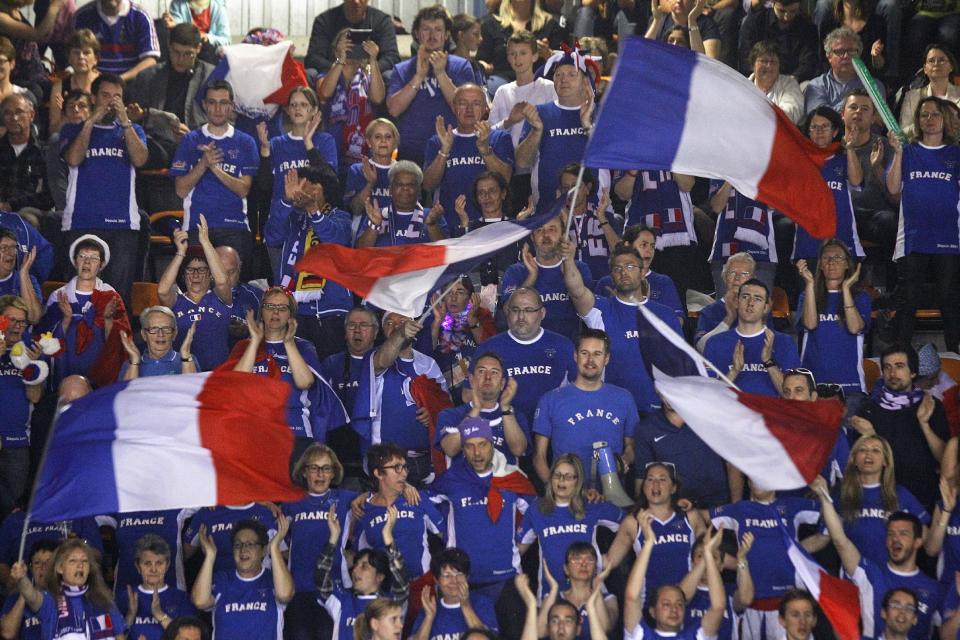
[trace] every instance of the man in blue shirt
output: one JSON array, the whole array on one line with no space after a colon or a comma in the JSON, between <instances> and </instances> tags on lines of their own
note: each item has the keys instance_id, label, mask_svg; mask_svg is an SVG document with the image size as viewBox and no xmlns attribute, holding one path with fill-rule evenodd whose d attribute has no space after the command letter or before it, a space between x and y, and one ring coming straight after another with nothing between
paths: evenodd
<instances>
[{"instance_id":1,"label":"man in blue shirt","mask_svg":"<svg viewBox=\"0 0 960 640\"><path fill-rule=\"evenodd\" d=\"M77 9L73 17L73 30L88 29L93 31L101 45L98 67L101 71L120 74L124 81L130 81L146 68L156 65L161 54L159 42L153 20L147 11L129 0L97 0Z\"/></svg>"},{"instance_id":2,"label":"man in blue shirt","mask_svg":"<svg viewBox=\"0 0 960 640\"><path fill-rule=\"evenodd\" d=\"M249 135L235 129L230 120L234 107L234 94L232 86L226 80L215 80L205 87L203 102L208 121L198 129L188 133L181 140L171 166L170 175L174 175L177 195L184 200L184 214L183 227L196 239L199 214L203 213L209 225L211 241L216 245L231 245L245 261L252 258L252 240L247 219L247 197L260 160L256 141Z\"/></svg>"},{"instance_id":3,"label":"man in blue shirt","mask_svg":"<svg viewBox=\"0 0 960 640\"><path fill-rule=\"evenodd\" d=\"M737 316L737 303L740 285L754 277L757 262L748 252L739 252L729 257L722 267L721 278L724 288L717 291L718 300L702 308L699 313L697 327L694 337L695 345L700 352L704 350L707 342L712 336L726 331L736 326Z\"/></svg>"},{"instance_id":4,"label":"man in blue shirt","mask_svg":"<svg viewBox=\"0 0 960 640\"><path fill-rule=\"evenodd\" d=\"M703 355L722 371L745 392L778 397L783 381L783 370L799 368L800 362L795 343L789 336L766 327L766 319L771 307L770 292L766 285L758 279L751 279L740 286L737 303L737 327L709 338Z\"/></svg>"},{"instance_id":5,"label":"man in blue shirt","mask_svg":"<svg viewBox=\"0 0 960 640\"><path fill-rule=\"evenodd\" d=\"M553 390L542 398L535 414L533 430L535 439L534 467L539 478L545 483L549 482L551 469L546 455L549 449L554 459L565 452L578 455L585 471L592 469L594 441L606 441L625 467L634 460L634 434L638 420L637 407L630 393L624 389L604 382L604 370L610 359L610 340L605 332L588 328L578 337L574 355L578 370L575 382L571 385ZM584 487L595 487L595 478L585 478Z\"/></svg>"},{"instance_id":6,"label":"man in blue shirt","mask_svg":"<svg viewBox=\"0 0 960 640\"><path fill-rule=\"evenodd\" d=\"M149 307L140 313L141 336L147 348L141 353L129 335L121 333L121 339L128 357L121 367L118 377L119 382L139 378L161 375L174 375L182 373L194 373L198 370L196 358L190 353L196 324L192 324L178 351L172 348L177 336L176 315L167 307L158 305Z\"/></svg>"}]
</instances>

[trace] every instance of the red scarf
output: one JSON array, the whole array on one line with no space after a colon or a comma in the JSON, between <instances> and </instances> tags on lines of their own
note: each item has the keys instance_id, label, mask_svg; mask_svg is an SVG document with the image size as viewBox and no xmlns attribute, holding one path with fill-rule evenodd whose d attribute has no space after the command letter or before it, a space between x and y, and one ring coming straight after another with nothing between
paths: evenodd
<instances>
[{"instance_id":1,"label":"red scarf","mask_svg":"<svg viewBox=\"0 0 960 640\"><path fill-rule=\"evenodd\" d=\"M537 495L535 488L523 472L513 465L507 465L503 471L510 470L503 475L497 475L499 470L495 469L488 495L487 510L492 522L497 523L503 508L504 500L500 490L510 491L516 494L527 495Z\"/></svg>"},{"instance_id":2,"label":"red scarf","mask_svg":"<svg viewBox=\"0 0 960 640\"><path fill-rule=\"evenodd\" d=\"M431 445L435 440L437 419L440 412L453 406L448 394L435 380L421 373L410 383L410 394L417 406L426 408L430 415L430 421L428 429L431 456L434 472L438 475L446 469L446 458L443 452Z\"/></svg>"},{"instance_id":3,"label":"red scarf","mask_svg":"<svg viewBox=\"0 0 960 640\"><path fill-rule=\"evenodd\" d=\"M94 309L93 325L102 329L105 325L105 308L112 300L116 300L117 304L110 333L105 338L105 345L90 369L90 377L97 386L105 386L116 382L123 362L127 356L120 337L122 331L132 336L131 325L122 299L117 292L112 290L94 289L90 301ZM93 339L93 329L84 319L78 322L76 333L76 353L82 353Z\"/></svg>"},{"instance_id":4,"label":"red scarf","mask_svg":"<svg viewBox=\"0 0 960 640\"><path fill-rule=\"evenodd\" d=\"M267 360L267 377L280 380L282 373L273 356L266 351L265 345L262 341L258 348L255 358L255 363ZM249 338L237 342L228 357L216 370L221 371L232 371L243 355L250 342Z\"/></svg>"}]
</instances>

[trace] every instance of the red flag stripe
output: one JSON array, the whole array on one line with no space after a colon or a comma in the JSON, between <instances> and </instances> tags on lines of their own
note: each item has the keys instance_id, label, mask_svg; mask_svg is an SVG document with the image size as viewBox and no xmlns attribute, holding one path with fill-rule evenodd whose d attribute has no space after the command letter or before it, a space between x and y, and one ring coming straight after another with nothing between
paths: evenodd
<instances>
[{"instance_id":1,"label":"red flag stripe","mask_svg":"<svg viewBox=\"0 0 960 640\"><path fill-rule=\"evenodd\" d=\"M387 276L445 265L446 247L429 244L416 244L386 247L376 247L356 249L334 244L323 243L313 247L294 267L295 271L308 273L327 278L355 292L361 296L366 297L378 279Z\"/></svg>"},{"instance_id":2,"label":"red flag stripe","mask_svg":"<svg viewBox=\"0 0 960 640\"><path fill-rule=\"evenodd\" d=\"M830 621L839 640L857 640L861 639L859 624L860 612L859 591L855 584L831 575L819 568L819 577L820 595L818 601L825 614Z\"/></svg>"},{"instance_id":3,"label":"red flag stripe","mask_svg":"<svg viewBox=\"0 0 960 640\"><path fill-rule=\"evenodd\" d=\"M294 437L285 420L286 403L291 387L284 382L256 376L256 386L252 388L249 382L255 374L229 371L214 373L207 378L199 396L198 418L201 445L210 451L217 477L217 504L241 504L256 500L293 501L303 498L303 491L293 485L289 475L289 461L293 451ZM275 418L250 423L249 415L268 415ZM254 393L235 393L238 388L255 389Z\"/></svg>"}]
</instances>

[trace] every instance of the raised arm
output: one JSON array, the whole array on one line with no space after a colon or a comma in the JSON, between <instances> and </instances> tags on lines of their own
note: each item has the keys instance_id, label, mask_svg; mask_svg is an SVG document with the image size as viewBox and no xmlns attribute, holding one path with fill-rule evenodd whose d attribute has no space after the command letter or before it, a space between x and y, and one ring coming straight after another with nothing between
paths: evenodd
<instances>
[{"instance_id":1,"label":"raised arm","mask_svg":"<svg viewBox=\"0 0 960 640\"><path fill-rule=\"evenodd\" d=\"M642 511L637 515L644 534L644 544L634 563L628 578L624 593L624 628L630 632L639 624L643 616L642 605L642 597L646 574L655 543L655 536L652 529L652 515L646 511Z\"/></svg>"},{"instance_id":2,"label":"raised arm","mask_svg":"<svg viewBox=\"0 0 960 640\"><path fill-rule=\"evenodd\" d=\"M201 525L199 532L200 545L204 553L204 559L191 592L191 600L196 608L202 610L210 610L216 603L212 590L213 574L217 551L215 544L207 532L206 525Z\"/></svg>"},{"instance_id":3,"label":"raised arm","mask_svg":"<svg viewBox=\"0 0 960 640\"><path fill-rule=\"evenodd\" d=\"M378 375L394 364L400 353L415 337L422 327L416 320L408 319L402 326L401 330L394 332L380 347L373 356L374 372Z\"/></svg>"},{"instance_id":4,"label":"raised arm","mask_svg":"<svg viewBox=\"0 0 960 640\"><path fill-rule=\"evenodd\" d=\"M569 239L565 239L560 242L563 259L562 269L564 280L570 299L578 315L584 316L594 308L596 300L594 294L585 285L581 274L575 260L576 246Z\"/></svg>"},{"instance_id":5,"label":"raised arm","mask_svg":"<svg viewBox=\"0 0 960 640\"><path fill-rule=\"evenodd\" d=\"M27 567L24 562L18 561L11 566L10 575L26 604L31 610L35 611L39 610L42 603L43 593L35 587L27 574Z\"/></svg>"},{"instance_id":6,"label":"raised arm","mask_svg":"<svg viewBox=\"0 0 960 640\"><path fill-rule=\"evenodd\" d=\"M860 565L861 553L845 533L841 519L836 511L826 481L819 475L810 485L821 504L821 515L840 558L844 570L848 575L852 576Z\"/></svg>"},{"instance_id":7,"label":"raised arm","mask_svg":"<svg viewBox=\"0 0 960 640\"><path fill-rule=\"evenodd\" d=\"M521 572L515 578L515 586L525 605L526 609L522 634L520 640L539 640L540 636L537 629L537 604L536 597L530 589L528 576Z\"/></svg>"},{"instance_id":8,"label":"raised arm","mask_svg":"<svg viewBox=\"0 0 960 640\"><path fill-rule=\"evenodd\" d=\"M749 551L752 547L754 540L754 535L750 532L746 532L741 539L737 554L737 575L736 579L737 589L734 595L734 607L736 611L741 611L747 608L753 601L755 597L755 588L747 557Z\"/></svg>"},{"instance_id":9,"label":"raised arm","mask_svg":"<svg viewBox=\"0 0 960 640\"><path fill-rule=\"evenodd\" d=\"M249 338L243 353L238 361L235 365L233 370L240 372L253 372L256 361L256 356L263 339L263 326L261 322L257 320L253 309L248 309L246 315L246 323L249 334Z\"/></svg>"},{"instance_id":10,"label":"raised arm","mask_svg":"<svg viewBox=\"0 0 960 640\"><path fill-rule=\"evenodd\" d=\"M178 228L173 231L173 243L176 247L174 255L164 271L158 283L158 299L162 305L172 308L176 302L177 292L177 277L185 257L188 246L188 235L185 230Z\"/></svg>"},{"instance_id":11,"label":"raised arm","mask_svg":"<svg viewBox=\"0 0 960 640\"><path fill-rule=\"evenodd\" d=\"M943 543L947 528L957 501L957 491L955 482L947 477L942 475L939 482L941 499L943 506L937 505L934 512L932 527L926 537L924 548L928 555L935 558L943 548Z\"/></svg>"},{"instance_id":12,"label":"raised arm","mask_svg":"<svg viewBox=\"0 0 960 640\"><path fill-rule=\"evenodd\" d=\"M316 377L303 357L296 342L297 321L295 317L291 317L288 322L286 332L284 336L284 345L293 378L294 384L297 389L304 390L311 388L316 381Z\"/></svg>"},{"instance_id":13,"label":"raised arm","mask_svg":"<svg viewBox=\"0 0 960 640\"><path fill-rule=\"evenodd\" d=\"M894 152L891 165L886 174L886 184L888 192L895 197L899 195L902 189L902 170L903 146L898 136L894 132L889 132L888 139Z\"/></svg>"},{"instance_id":14,"label":"raised arm","mask_svg":"<svg viewBox=\"0 0 960 640\"><path fill-rule=\"evenodd\" d=\"M209 228L204 215L200 213L198 225L198 238L211 272L211 276L214 282L214 291L218 298L226 305L232 305L232 290L221 260L209 237Z\"/></svg>"},{"instance_id":15,"label":"raised arm","mask_svg":"<svg viewBox=\"0 0 960 640\"><path fill-rule=\"evenodd\" d=\"M722 577L713 552L718 548L722 535L722 528L712 532L708 530L705 535L704 548L704 555L707 581L710 599L710 607L703 615L701 626L704 635L709 638L716 637L723 619L726 606L726 597Z\"/></svg>"}]
</instances>

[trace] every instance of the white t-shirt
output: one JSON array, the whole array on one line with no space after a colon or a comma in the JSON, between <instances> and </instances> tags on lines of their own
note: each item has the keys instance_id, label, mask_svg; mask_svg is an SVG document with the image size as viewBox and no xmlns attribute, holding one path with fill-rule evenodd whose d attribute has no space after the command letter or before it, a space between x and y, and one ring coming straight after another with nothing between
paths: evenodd
<instances>
[{"instance_id":1,"label":"white t-shirt","mask_svg":"<svg viewBox=\"0 0 960 640\"><path fill-rule=\"evenodd\" d=\"M512 107L519 102L525 101L534 105L538 105L558 100L552 81L541 78L537 78L532 82L520 87L515 81L503 85L498 88L494 96L490 114L489 121L495 128L502 128L503 121L509 117ZM514 149L519 144L523 126L523 121L512 126L509 130L513 141ZM515 174L530 173L530 169L515 168Z\"/></svg>"}]
</instances>

